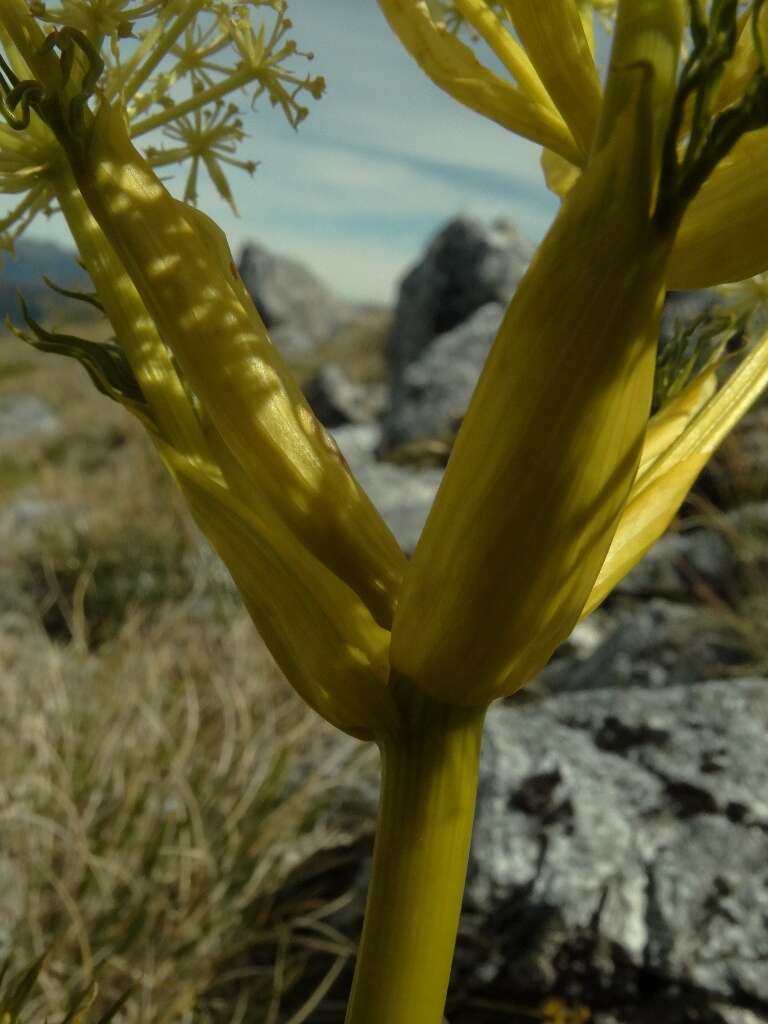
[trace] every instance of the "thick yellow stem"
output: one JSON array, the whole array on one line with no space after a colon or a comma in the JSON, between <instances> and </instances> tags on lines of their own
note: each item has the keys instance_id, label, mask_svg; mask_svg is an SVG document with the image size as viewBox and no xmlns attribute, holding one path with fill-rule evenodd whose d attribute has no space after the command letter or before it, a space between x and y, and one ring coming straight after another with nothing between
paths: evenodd
<instances>
[{"instance_id":1,"label":"thick yellow stem","mask_svg":"<svg viewBox=\"0 0 768 1024\"><path fill-rule=\"evenodd\" d=\"M403 712L403 731L381 743L383 779L375 853L364 926L346 1024L439 1024L442 1020L464 888L475 803L480 743L485 709L458 709L424 696L399 679L392 684Z\"/></svg>"}]
</instances>

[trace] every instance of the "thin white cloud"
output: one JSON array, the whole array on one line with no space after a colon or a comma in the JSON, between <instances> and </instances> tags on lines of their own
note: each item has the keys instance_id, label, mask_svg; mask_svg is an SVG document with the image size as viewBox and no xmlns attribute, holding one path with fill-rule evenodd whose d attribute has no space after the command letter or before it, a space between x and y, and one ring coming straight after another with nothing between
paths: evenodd
<instances>
[{"instance_id":1,"label":"thin white cloud","mask_svg":"<svg viewBox=\"0 0 768 1024\"><path fill-rule=\"evenodd\" d=\"M266 163L256 174L252 182L242 183L238 193L251 211L278 203L286 212L300 207L348 219L356 215L380 216L384 221L409 217L439 215L454 206L471 202L496 213L502 212L505 204L529 205L549 211L550 199L546 197L540 202L538 193L526 184L493 173L485 183L472 168L455 165L432 166L403 154L366 153L343 146L320 143L314 145L297 147L297 159Z\"/></svg>"},{"instance_id":2,"label":"thin white cloud","mask_svg":"<svg viewBox=\"0 0 768 1024\"><path fill-rule=\"evenodd\" d=\"M335 288L354 299L388 301L396 282L441 223L461 211L488 221L501 215L512 218L527 238L538 239L551 219L549 205L532 202L528 194L516 194L508 185L497 182L489 193L472 186L470 172L445 177L414 160L348 151L345 147L313 146L307 159L278 165L279 173L271 173L269 165L259 170L249 189L249 198L238 221L220 204L215 213L236 246L253 237L278 250L289 248L293 254L319 269ZM203 205L210 208L214 198L203 194Z\"/></svg>"}]
</instances>

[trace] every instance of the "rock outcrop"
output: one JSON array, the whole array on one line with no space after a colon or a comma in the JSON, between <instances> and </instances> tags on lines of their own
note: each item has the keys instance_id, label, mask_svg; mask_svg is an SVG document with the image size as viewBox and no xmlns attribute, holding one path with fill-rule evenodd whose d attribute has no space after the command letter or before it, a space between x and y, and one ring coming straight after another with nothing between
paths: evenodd
<instances>
[{"instance_id":1,"label":"rock outcrop","mask_svg":"<svg viewBox=\"0 0 768 1024\"><path fill-rule=\"evenodd\" d=\"M472 218L461 216L450 221L434 236L421 259L409 270L400 285L388 351L392 385L391 413L385 420L385 442L389 435L391 421L398 416L401 403L405 400L401 387L407 367L422 356L435 339L465 323L477 310L490 303L507 304L528 265L533 249L510 221L501 219L488 226ZM391 428L393 437L399 434L394 422Z\"/></svg>"},{"instance_id":2,"label":"rock outcrop","mask_svg":"<svg viewBox=\"0 0 768 1024\"><path fill-rule=\"evenodd\" d=\"M395 450L401 445L424 439L452 441L460 425L481 371L504 314L505 306L499 302L490 302L475 310L465 321L437 338L419 357L408 364L393 387L389 411L384 420L384 450Z\"/></svg>"},{"instance_id":3,"label":"rock outcrop","mask_svg":"<svg viewBox=\"0 0 768 1024\"><path fill-rule=\"evenodd\" d=\"M238 261L239 273L275 342L289 358L306 355L319 343L327 340L353 315L354 307L335 293L302 263L274 253L255 243L250 243L243 248Z\"/></svg>"},{"instance_id":4,"label":"rock outcrop","mask_svg":"<svg viewBox=\"0 0 768 1024\"><path fill-rule=\"evenodd\" d=\"M759 677L671 687L662 692L633 689L562 695L533 705L501 705L491 710L483 748L480 789L465 907L476 940L486 944L486 955L463 984L518 1002L526 992L557 991L596 1010L609 1004L622 1022L716 1020L716 1004L768 1012L768 763L763 742L768 726L768 683ZM710 1017L687 1017L686 1007L709 1007ZM657 990L653 1008L642 1006L650 984Z\"/></svg>"}]
</instances>

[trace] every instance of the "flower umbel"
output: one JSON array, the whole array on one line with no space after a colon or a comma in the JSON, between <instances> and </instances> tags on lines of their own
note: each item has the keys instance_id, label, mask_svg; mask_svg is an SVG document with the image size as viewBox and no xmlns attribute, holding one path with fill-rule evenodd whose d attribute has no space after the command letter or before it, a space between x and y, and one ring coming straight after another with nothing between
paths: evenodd
<instances>
[{"instance_id":1,"label":"flower umbel","mask_svg":"<svg viewBox=\"0 0 768 1024\"><path fill-rule=\"evenodd\" d=\"M30 79L55 92L60 72L70 77L70 100L78 91L90 93L88 77L95 54L102 63L98 77L100 92L123 105L132 138L148 138L145 153L155 167L184 164L189 166L185 199L195 202L199 170L204 166L220 195L231 204L235 203L226 175L231 167L253 174L257 162L235 155L245 137L239 105L244 96L251 105L264 95L296 126L308 115L307 101L321 97L325 85L322 77L299 74L292 65L312 59L312 54L301 51L291 36L292 25L283 0L228 2L221 0L112 0L96 3L86 0L26 4L20 0L9 1L7 17L0 22L0 49L6 53L3 71L5 102L0 102L0 112L8 123L0 126L0 190L23 195L17 207L0 221L0 243L11 244L38 213L53 208L57 199L51 178L55 178L62 157L49 128L38 118L32 119L22 137L13 131L12 123L25 119L32 94ZM67 45L61 65L41 57L44 39ZM126 39L131 41L130 53L122 53ZM257 10L261 20L255 25L252 11ZM28 46L19 31L24 23ZM31 69L32 50L38 54ZM16 88L27 81L27 90Z\"/></svg>"}]
</instances>

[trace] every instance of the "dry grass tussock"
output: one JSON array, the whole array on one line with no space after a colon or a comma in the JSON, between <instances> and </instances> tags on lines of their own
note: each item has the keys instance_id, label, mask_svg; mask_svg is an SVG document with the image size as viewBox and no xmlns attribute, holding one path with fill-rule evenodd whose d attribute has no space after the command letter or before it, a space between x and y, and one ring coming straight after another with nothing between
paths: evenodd
<instances>
[{"instance_id":1,"label":"dry grass tussock","mask_svg":"<svg viewBox=\"0 0 768 1024\"><path fill-rule=\"evenodd\" d=\"M227 624L190 621L183 604L144 623L136 616L95 654L76 641L66 646L51 642L42 630L0 639L4 713L0 749L0 828L2 839L0 913L15 952L26 959L50 951L29 1020L65 1004L70 992L96 975L106 1003L130 985L136 990L119 1019L133 1022L212 1021L240 1019L278 1021L275 958L285 957L294 931L293 960L300 961L302 941L321 940L344 961L352 950L323 923L325 907L289 906L280 896L292 873L313 855L348 839L322 812L344 775L351 786L355 748L335 741L276 681L272 670L253 643L251 625L240 612ZM287 986L301 964L296 961L282 971Z\"/></svg>"},{"instance_id":2,"label":"dry grass tussock","mask_svg":"<svg viewBox=\"0 0 768 1024\"><path fill-rule=\"evenodd\" d=\"M253 1021L276 1024L307 1020L323 991L313 995L318 977L327 989L354 951L327 918L347 897L331 902L317 882L324 864L371 827L340 810L340 792L350 799L374 778L374 751L346 741L305 709L279 676L231 588L203 546L137 424L93 391L80 368L13 347L14 372L0 375L0 396L23 393L43 396L62 421L57 433L0 448L0 576L0 682L3 710L0 727L0 963L10 952L17 967L48 954L18 1020L59 1024L75 994L98 981L94 1021L129 987L132 994L113 1019L128 1024ZM20 505L43 513L13 519ZM1 345L0 365L12 350Z\"/></svg>"}]
</instances>

